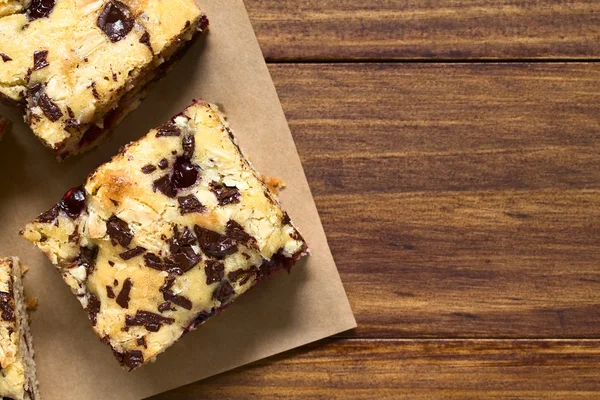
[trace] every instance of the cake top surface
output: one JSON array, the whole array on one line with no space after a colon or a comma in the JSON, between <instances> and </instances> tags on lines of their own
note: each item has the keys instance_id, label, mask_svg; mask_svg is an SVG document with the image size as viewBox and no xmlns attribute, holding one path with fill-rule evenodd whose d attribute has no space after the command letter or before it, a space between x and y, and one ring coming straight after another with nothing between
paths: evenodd
<instances>
[{"instance_id":1,"label":"cake top surface","mask_svg":"<svg viewBox=\"0 0 600 400\"><path fill-rule=\"evenodd\" d=\"M125 147L121 153L90 175L84 187L71 190L59 204L25 228L22 235L42 249L61 270L64 278L87 310L97 333L111 346L126 366L133 368L151 359L196 325L226 306L229 302L283 265L288 265L306 251L306 244L281 207L240 151L224 119L215 107L197 101L173 120L153 130L144 138Z\"/></svg>"},{"instance_id":2,"label":"cake top surface","mask_svg":"<svg viewBox=\"0 0 600 400\"><path fill-rule=\"evenodd\" d=\"M163 61L155 56L165 53L185 30L200 17L200 11L193 0L164 1L158 0L30 0L25 8L20 2L0 1L0 36L0 96L18 103L26 103L30 111L28 118L34 132L52 148L58 148L78 126L93 122L97 116L107 113L149 66L159 65Z\"/></svg>"},{"instance_id":3,"label":"cake top surface","mask_svg":"<svg viewBox=\"0 0 600 400\"><path fill-rule=\"evenodd\" d=\"M0 398L4 397L17 398L21 399L25 398L29 398L25 390L26 379L25 366L20 353L20 346L21 334L16 313L17 308L15 302L15 298L13 290L13 273L21 273L21 268L18 259L14 258L4 258L0 260L0 364L1 368L0 373Z\"/></svg>"}]
</instances>

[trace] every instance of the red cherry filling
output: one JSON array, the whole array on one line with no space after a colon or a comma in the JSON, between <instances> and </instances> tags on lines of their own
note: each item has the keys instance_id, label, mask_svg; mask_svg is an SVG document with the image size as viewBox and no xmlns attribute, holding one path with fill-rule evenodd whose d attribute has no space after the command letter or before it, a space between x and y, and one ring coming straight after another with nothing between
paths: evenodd
<instances>
[{"instance_id":1,"label":"red cherry filling","mask_svg":"<svg viewBox=\"0 0 600 400\"><path fill-rule=\"evenodd\" d=\"M86 202L85 204L86 196L83 187L74 188L67 192L59 204L60 209L62 209L69 217L73 219L78 217L82 213L85 208Z\"/></svg>"}]
</instances>

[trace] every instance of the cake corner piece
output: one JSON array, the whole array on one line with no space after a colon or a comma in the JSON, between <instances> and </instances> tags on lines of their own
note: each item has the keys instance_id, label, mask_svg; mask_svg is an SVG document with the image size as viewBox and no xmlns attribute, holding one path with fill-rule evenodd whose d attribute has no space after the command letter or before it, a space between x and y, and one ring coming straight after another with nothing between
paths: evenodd
<instances>
[{"instance_id":1,"label":"cake corner piece","mask_svg":"<svg viewBox=\"0 0 600 400\"><path fill-rule=\"evenodd\" d=\"M15 257L0 258L0 390L0 398L18 400L39 400L40 396L37 383L35 363L33 359L34 355L26 307L26 301L23 294L22 277L23 273L19 259Z\"/></svg>"},{"instance_id":2,"label":"cake corner piece","mask_svg":"<svg viewBox=\"0 0 600 400\"><path fill-rule=\"evenodd\" d=\"M236 299L258 283L280 270L287 269L308 252L306 243L283 208L242 153L224 117L216 107L202 101L197 101L166 123L152 130L143 138L126 146L110 161L94 171L83 186L71 190L52 208L39 216L24 228L22 235L42 250L57 268L86 311L94 329L104 343L109 344L121 364L131 370L153 360L181 337L221 312Z\"/></svg>"},{"instance_id":3,"label":"cake corner piece","mask_svg":"<svg viewBox=\"0 0 600 400\"><path fill-rule=\"evenodd\" d=\"M0 101L23 108L26 121L40 141L47 147L54 151L59 161L97 146L120 121L138 106L152 84L166 73L208 26L208 20L193 0L171 2L152 0L142 2L131 0L109 0L89 1L54 0L46 2L13 2L12 6L0 6L0 38Z\"/></svg>"}]
</instances>

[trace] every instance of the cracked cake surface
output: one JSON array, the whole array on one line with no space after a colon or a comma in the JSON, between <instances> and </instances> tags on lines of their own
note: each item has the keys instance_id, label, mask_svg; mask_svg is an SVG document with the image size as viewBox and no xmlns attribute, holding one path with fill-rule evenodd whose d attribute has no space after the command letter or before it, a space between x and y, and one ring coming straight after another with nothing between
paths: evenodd
<instances>
[{"instance_id":1,"label":"cracked cake surface","mask_svg":"<svg viewBox=\"0 0 600 400\"><path fill-rule=\"evenodd\" d=\"M151 131L143 138L126 146L121 153L92 173L84 186L70 190L59 203L25 227L21 235L39 247L60 270L64 279L86 310L97 334L110 346L121 363L131 370L151 360L182 336L222 310L257 283L282 268L288 268L307 251L306 243L276 199L241 152L224 118L215 106L198 101L168 122Z\"/></svg>"},{"instance_id":2,"label":"cracked cake surface","mask_svg":"<svg viewBox=\"0 0 600 400\"><path fill-rule=\"evenodd\" d=\"M0 0L0 98L7 103L24 107L25 119L37 137L62 159L94 147L126 114L137 106L147 84L165 73L181 51L207 27L208 22L193 0L166 1L162 0L36 0L22 1Z\"/></svg>"},{"instance_id":3,"label":"cracked cake surface","mask_svg":"<svg viewBox=\"0 0 600 400\"><path fill-rule=\"evenodd\" d=\"M28 320L22 286L22 270L18 257L0 258L0 398L18 400L39 400L35 367L33 360L33 351L29 329Z\"/></svg>"}]
</instances>

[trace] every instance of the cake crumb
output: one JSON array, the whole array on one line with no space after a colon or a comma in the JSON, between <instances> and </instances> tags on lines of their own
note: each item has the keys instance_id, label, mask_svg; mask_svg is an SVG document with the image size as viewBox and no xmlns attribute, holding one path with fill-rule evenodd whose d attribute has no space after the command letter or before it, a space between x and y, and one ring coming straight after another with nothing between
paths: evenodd
<instances>
[{"instance_id":1,"label":"cake crumb","mask_svg":"<svg viewBox=\"0 0 600 400\"><path fill-rule=\"evenodd\" d=\"M25 304L26 302L26 307L28 311L33 311L37 309L38 303L38 298L36 297L26 297Z\"/></svg>"},{"instance_id":2,"label":"cake crumb","mask_svg":"<svg viewBox=\"0 0 600 400\"><path fill-rule=\"evenodd\" d=\"M270 192L276 195L278 195L280 191L284 189L286 186L285 182L280 178L271 176L262 175L261 179L267 186Z\"/></svg>"}]
</instances>

